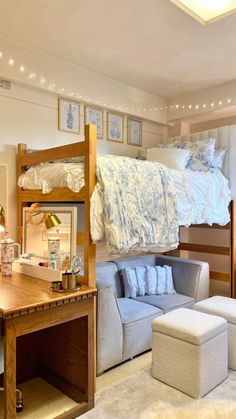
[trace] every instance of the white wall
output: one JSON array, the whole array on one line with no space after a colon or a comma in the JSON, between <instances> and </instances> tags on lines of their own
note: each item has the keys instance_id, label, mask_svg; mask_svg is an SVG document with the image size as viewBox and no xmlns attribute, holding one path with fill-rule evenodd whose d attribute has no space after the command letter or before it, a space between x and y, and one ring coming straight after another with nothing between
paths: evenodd
<instances>
[{"instance_id":1,"label":"white wall","mask_svg":"<svg viewBox=\"0 0 236 419\"><path fill-rule=\"evenodd\" d=\"M7 212L9 234L15 239L17 238L17 211L16 188L16 155L18 143L25 143L32 148L46 148L78 141L84 137L83 131L84 127L84 104L81 105L81 115L80 119L81 127L81 134L77 135L60 131L58 129L58 99L56 94L25 86L18 83L13 83L12 89L8 91L0 88L0 163L7 163L9 168L9 175L8 196L9 206ZM127 118L125 115L124 122L124 144L118 144L105 140L98 140L98 152L105 153L121 154L136 157L138 147L127 145ZM152 146L161 141L167 136L167 130L165 127L149 121L143 120L143 147ZM106 137L106 112L104 112L104 131Z\"/></svg>"},{"instance_id":2,"label":"white wall","mask_svg":"<svg viewBox=\"0 0 236 419\"><path fill-rule=\"evenodd\" d=\"M234 106L236 102L236 81L234 80L229 82L220 84L204 90L199 91L186 95L179 96L168 100L168 104L169 108L167 117L168 121L171 121L189 118L193 116L200 116L204 114L209 114L209 119L213 119L212 117L212 113L216 112L216 118L220 118L222 116L219 116L223 109L227 109L230 113L230 108Z\"/></svg>"},{"instance_id":3,"label":"white wall","mask_svg":"<svg viewBox=\"0 0 236 419\"><path fill-rule=\"evenodd\" d=\"M1 38L0 50L2 55L0 58L0 76L38 88L46 92L50 91L61 95L75 98L85 102L124 112L157 122L166 123L167 120L166 99L157 95L152 94L109 78L97 73L86 70L68 62L12 42ZM14 65L9 65L9 58L14 59ZM19 70L21 66L25 67L23 72Z\"/></svg>"}]
</instances>

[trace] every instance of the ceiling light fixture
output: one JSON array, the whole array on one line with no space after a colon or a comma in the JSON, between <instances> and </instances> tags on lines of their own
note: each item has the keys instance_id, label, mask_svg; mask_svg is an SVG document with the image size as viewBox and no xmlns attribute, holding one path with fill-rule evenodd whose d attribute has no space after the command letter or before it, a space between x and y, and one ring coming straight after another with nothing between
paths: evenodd
<instances>
[{"instance_id":1,"label":"ceiling light fixture","mask_svg":"<svg viewBox=\"0 0 236 419\"><path fill-rule=\"evenodd\" d=\"M236 12L236 0L169 0L174 4L182 10L188 14L200 23L206 25L214 22L220 19L230 15Z\"/></svg>"}]
</instances>

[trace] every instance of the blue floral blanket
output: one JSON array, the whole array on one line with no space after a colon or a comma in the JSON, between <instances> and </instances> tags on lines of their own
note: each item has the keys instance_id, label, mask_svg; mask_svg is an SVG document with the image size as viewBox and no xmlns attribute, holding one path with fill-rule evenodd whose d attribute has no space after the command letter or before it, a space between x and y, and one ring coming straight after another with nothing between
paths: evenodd
<instances>
[{"instance_id":1,"label":"blue floral blanket","mask_svg":"<svg viewBox=\"0 0 236 419\"><path fill-rule=\"evenodd\" d=\"M110 254L124 254L130 251L146 251L162 247L174 248L178 247L178 236L179 228L177 216L176 203L173 185L167 169L162 165L156 162L142 161L126 157L107 155L97 156L97 184L91 200L91 234L94 242L98 241L105 237Z\"/></svg>"}]
</instances>

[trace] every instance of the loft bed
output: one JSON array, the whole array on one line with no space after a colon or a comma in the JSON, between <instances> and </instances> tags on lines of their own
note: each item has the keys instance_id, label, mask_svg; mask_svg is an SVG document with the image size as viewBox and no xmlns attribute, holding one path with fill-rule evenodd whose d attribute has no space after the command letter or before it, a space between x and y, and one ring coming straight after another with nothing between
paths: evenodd
<instances>
[{"instance_id":1,"label":"loft bed","mask_svg":"<svg viewBox=\"0 0 236 419\"><path fill-rule=\"evenodd\" d=\"M84 231L77 231L77 244L83 247L84 251L84 274L80 276L80 283L93 287L96 287L96 246L92 241L90 235L90 200L95 186L96 180L96 127L92 125L85 125L85 140L77 143L66 145L29 153L27 153L27 146L19 143L18 148L17 173L18 177L26 170L27 166L67 158L72 158L80 156L84 158L85 170L84 168L85 184L77 194L68 188L55 188L49 194L44 194L39 190L24 190L18 187L18 240L22 245L23 231L23 207L36 202L41 203L46 202L54 203L63 202L74 203L76 202L84 204Z\"/></svg>"},{"instance_id":2,"label":"loft bed","mask_svg":"<svg viewBox=\"0 0 236 419\"><path fill-rule=\"evenodd\" d=\"M84 232L78 232L77 237L77 243L84 246L85 275L81 282L94 286L95 280L95 268L96 246L91 242L90 231L90 200L96 181L95 169L96 161L96 139L95 128L87 125L85 133L85 141L78 143L55 148L28 154L26 145L19 145L18 176L25 172L26 166L49 161L61 159L65 157L70 157L85 156L85 186L77 193L73 192L67 188L56 188L48 194L44 194L40 191L23 190L19 188L18 194L19 200L19 239L22 240L22 207L33 202L83 202L85 205L85 228ZM236 126L223 127L213 130L192 134L188 137L193 140L196 139L204 139L212 137L217 139L217 147L228 147L228 152L225 160L223 172L230 182L232 196L231 211L231 222L227 225L222 227L217 225L210 226L206 225L198 225L195 227L226 229L230 235L230 244L228 247L220 246L212 246L204 244L197 244L184 241L180 241L179 250L183 250L191 252L197 252L203 254L229 255L231 259L231 272L230 277L226 273L222 273L215 271L211 271L212 279L215 279L227 281L231 280L232 291L232 295L236 297L236 242L234 233L236 229L234 220L236 216L236 179L234 176L234 156L236 156ZM175 137L167 141L172 141Z\"/></svg>"},{"instance_id":3,"label":"loft bed","mask_svg":"<svg viewBox=\"0 0 236 419\"><path fill-rule=\"evenodd\" d=\"M216 139L216 148L227 148L227 151L222 172L223 174L229 181L231 193L230 218L230 222L224 226L213 224L212 226L205 224L195 225L191 225L191 229L195 230L201 228L206 232L212 230L219 232L217 233L224 232L228 237L228 245L226 246L201 243L195 243L184 240L180 241L178 250L190 252L190 257L197 254L197 258L203 258L207 261L210 255L221 256L230 258L230 272L220 272L213 270L210 271L210 276L213 281L216 280L230 283L232 297L236 299L236 174L235 170L236 148L236 125L231 125L207 130L182 136L171 137L166 141L171 142L182 139L192 141L212 138Z\"/></svg>"}]
</instances>

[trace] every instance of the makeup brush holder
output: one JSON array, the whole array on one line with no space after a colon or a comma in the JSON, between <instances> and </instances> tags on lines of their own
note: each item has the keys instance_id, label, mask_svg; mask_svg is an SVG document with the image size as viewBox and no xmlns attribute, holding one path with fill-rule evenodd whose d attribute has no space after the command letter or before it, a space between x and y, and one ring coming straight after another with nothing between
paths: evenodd
<instances>
[{"instance_id":1,"label":"makeup brush holder","mask_svg":"<svg viewBox=\"0 0 236 419\"><path fill-rule=\"evenodd\" d=\"M77 285L77 273L75 274L70 272L66 272L62 274L62 289L67 291L75 289Z\"/></svg>"}]
</instances>

